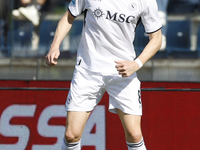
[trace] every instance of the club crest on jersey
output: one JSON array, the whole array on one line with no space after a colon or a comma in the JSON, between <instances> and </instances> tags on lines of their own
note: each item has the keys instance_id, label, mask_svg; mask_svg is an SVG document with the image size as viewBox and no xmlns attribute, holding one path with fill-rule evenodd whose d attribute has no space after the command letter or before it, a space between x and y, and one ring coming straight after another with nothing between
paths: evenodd
<instances>
[{"instance_id":1,"label":"club crest on jersey","mask_svg":"<svg viewBox=\"0 0 200 150\"><path fill-rule=\"evenodd\" d=\"M133 3L133 2L129 4L129 8L131 11L135 11L137 8L137 7L136 3Z\"/></svg>"}]
</instances>

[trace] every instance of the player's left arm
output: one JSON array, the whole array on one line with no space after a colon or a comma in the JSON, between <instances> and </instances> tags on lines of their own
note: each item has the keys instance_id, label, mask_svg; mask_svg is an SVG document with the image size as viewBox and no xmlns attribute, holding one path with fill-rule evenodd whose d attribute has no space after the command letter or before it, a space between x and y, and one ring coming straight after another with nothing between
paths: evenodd
<instances>
[{"instance_id":1,"label":"player's left arm","mask_svg":"<svg viewBox=\"0 0 200 150\"><path fill-rule=\"evenodd\" d=\"M160 48L162 44L162 33L160 28L159 30L153 33L147 35L149 35L149 41L148 43L142 52L139 56L138 59L140 59L140 61L144 64L152 57L155 55Z\"/></svg>"},{"instance_id":2,"label":"player's left arm","mask_svg":"<svg viewBox=\"0 0 200 150\"><path fill-rule=\"evenodd\" d=\"M142 52L138 57L138 61L140 61L140 63L136 62L137 61L127 61L125 60L115 61L116 64L116 68L120 75L122 75L122 77L127 77L131 75L135 72L141 68L141 66L139 64L141 63L141 65L145 64L151 57L153 57L160 48L162 43L162 33L160 28L158 31L148 34L149 36L149 41L148 43Z\"/></svg>"}]
</instances>

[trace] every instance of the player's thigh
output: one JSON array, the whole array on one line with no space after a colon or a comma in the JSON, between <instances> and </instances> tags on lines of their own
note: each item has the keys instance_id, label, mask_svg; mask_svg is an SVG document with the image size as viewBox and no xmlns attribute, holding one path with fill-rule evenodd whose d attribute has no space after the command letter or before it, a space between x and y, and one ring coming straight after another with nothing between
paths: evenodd
<instances>
[{"instance_id":1,"label":"player's thigh","mask_svg":"<svg viewBox=\"0 0 200 150\"><path fill-rule=\"evenodd\" d=\"M68 113L67 111L66 127L66 138L68 138L68 140L79 140L81 137L85 126L91 112L87 112L73 111L69 111Z\"/></svg>"},{"instance_id":2,"label":"player's thigh","mask_svg":"<svg viewBox=\"0 0 200 150\"><path fill-rule=\"evenodd\" d=\"M137 143L135 142L140 142L142 138L141 123L141 116L139 115L135 115L127 114L123 112L119 109L116 109L122 124L124 129L127 142L132 142L130 143L134 142Z\"/></svg>"}]
</instances>

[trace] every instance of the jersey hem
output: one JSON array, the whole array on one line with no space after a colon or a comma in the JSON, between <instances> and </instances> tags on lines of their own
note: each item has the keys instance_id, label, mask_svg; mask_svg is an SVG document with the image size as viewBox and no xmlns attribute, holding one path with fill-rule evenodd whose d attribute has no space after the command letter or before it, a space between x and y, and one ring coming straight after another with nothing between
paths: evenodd
<instances>
[{"instance_id":1,"label":"jersey hem","mask_svg":"<svg viewBox=\"0 0 200 150\"><path fill-rule=\"evenodd\" d=\"M114 75L120 76L117 71L117 70L112 72L108 72L98 71L91 69L90 69L87 67L79 65L75 65L75 68L78 70L85 70L95 73L103 75L112 75L116 76Z\"/></svg>"}]
</instances>

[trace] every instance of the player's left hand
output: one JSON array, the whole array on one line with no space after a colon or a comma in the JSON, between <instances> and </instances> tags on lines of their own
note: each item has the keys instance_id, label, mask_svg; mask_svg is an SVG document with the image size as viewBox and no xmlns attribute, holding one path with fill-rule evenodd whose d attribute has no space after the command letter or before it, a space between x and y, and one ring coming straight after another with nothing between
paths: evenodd
<instances>
[{"instance_id":1,"label":"player's left hand","mask_svg":"<svg viewBox=\"0 0 200 150\"><path fill-rule=\"evenodd\" d=\"M115 61L116 65L117 66L115 66L120 76L121 74L122 76L123 77L128 77L138 70L140 69L139 65L134 61L118 60L120 61Z\"/></svg>"}]
</instances>

